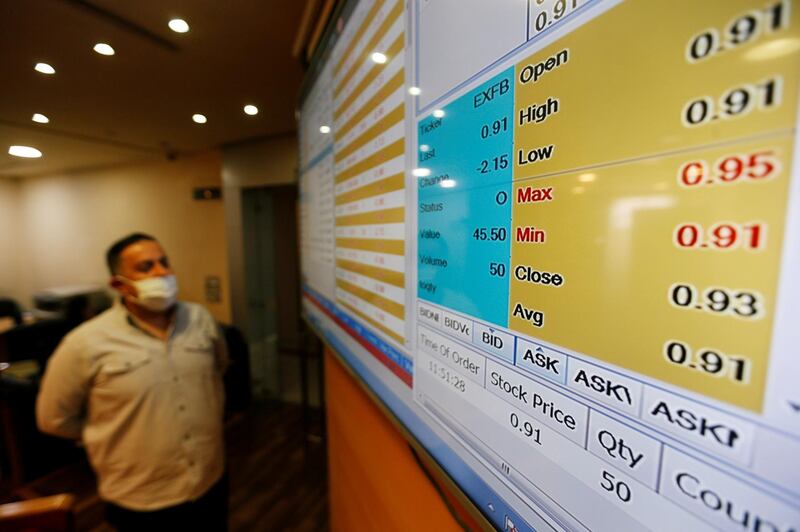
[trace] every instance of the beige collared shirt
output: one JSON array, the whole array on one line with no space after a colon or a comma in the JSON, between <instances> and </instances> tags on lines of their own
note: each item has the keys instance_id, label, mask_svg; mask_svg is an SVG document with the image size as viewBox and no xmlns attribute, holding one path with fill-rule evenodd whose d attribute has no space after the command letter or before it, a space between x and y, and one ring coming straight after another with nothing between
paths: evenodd
<instances>
[{"instance_id":1,"label":"beige collared shirt","mask_svg":"<svg viewBox=\"0 0 800 532\"><path fill-rule=\"evenodd\" d=\"M122 304L117 302L112 308L75 329L63 340L47 365L37 402L37 423L42 431L66 438L82 439L97 475L100 497L133 510L154 510L198 498L220 478L224 469L223 427L224 395L222 376L227 360L224 342L212 317L203 307L190 303L178 303L168 341L160 340L138 326Z\"/></svg>"}]
</instances>

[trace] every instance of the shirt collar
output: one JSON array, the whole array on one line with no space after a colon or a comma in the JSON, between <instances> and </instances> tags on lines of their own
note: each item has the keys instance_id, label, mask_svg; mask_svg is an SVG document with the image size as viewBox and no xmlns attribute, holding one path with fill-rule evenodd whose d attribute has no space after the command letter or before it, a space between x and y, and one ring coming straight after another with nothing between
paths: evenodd
<instances>
[{"instance_id":1,"label":"shirt collar","mask_svg":"<svg viewBox=\"0 0 800 532\"><path fill-rule=\"evenodd\" d=\"M124 304L121 297L115 299L113 305L114 311L124 318L129 325L138 329L150 336L157 337L152 333L153 327L144 322L131 313ZM167 338L170 339L176 330L183 324L185 311L184 307L181 302L176 302L170 325L167 331Z\"/></svg>"}]
</instances>

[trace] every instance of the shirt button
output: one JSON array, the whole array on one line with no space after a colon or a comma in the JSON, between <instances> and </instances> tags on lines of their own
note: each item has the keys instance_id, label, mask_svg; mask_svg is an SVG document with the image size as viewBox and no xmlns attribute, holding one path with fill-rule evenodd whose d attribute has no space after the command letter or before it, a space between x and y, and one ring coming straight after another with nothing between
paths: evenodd
<instances>
[{"instance_id":1,"label":"shirt button","mask_svg":"<svg viewBox=\"0 0 800 532\"><path fill-rule=\"evenodd\" d=\"M196 463L192 460L189 461L189 466L193 467L195 464Z\"/></svg>"},{"instance_id":2,"label":"shirt button","mask_svg":"<svg viewBox=\"0 0 800 532\"><path fill-rule=\"evenodd\" d=\"M190 438L190 433L189 435L188 433L184 435L184 440L187 440L187 442Z\"/></svg>"},{"instance_id":3,"label":"shirt button","mask_svg":"<svg viewBox=\"0 0 800 532\"><path fill-rule=\"evenodd\" d=\"M179 411L183 412L184 410L185 412L185 406L183 405L179 405Z\"/></svg>"},{"instance_id":4,"label":"shirt button","mask_svg":"<svg viewBox=\"0 0 800 532\"><path fill-rule=\"evenodd\" d=\"M178 382L178 380L179 380L177 376L174 376L173 379L174 382Z\"/></svg>"}]
</instances>

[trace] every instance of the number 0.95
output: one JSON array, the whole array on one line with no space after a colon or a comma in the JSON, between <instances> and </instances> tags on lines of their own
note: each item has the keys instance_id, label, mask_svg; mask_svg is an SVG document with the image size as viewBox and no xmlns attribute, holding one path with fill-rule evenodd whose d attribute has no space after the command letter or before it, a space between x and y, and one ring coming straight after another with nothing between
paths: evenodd
<instances>
[{"instance_id":1,"label":"number 0.95","mask_svg":"<svg viewBox=\"0 0 800 532\"><path fill-rule=\"evenodd\" d=\"M712 185L729 185L739 183L760 183L766 181L780 173L781 166L777 156L775 150L764 150L746 154L735 154L723 156L715 162L713 169L709 168L708 162L704 160L695 160L682 164L678 172L677 180L679 185L687 188Z\"/></svg>"}]
</instances>

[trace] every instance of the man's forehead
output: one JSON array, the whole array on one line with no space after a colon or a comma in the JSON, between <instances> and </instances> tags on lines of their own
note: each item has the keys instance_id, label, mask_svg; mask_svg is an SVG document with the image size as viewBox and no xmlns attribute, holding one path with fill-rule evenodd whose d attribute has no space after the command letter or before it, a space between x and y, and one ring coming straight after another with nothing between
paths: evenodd
<instances>
[{"instance_id":1,"label":"man's forehead","mask_svg":"<svg viewBox=\"0 0 800 532\"><path fill-rule=\"evenodd\" d=\"M143 240L134 243L126 247L120 255L123 261L134 263L145 260L157 259L167 254L166 253L158 242L149 240Z\"/></svg>"}]
</instances>

